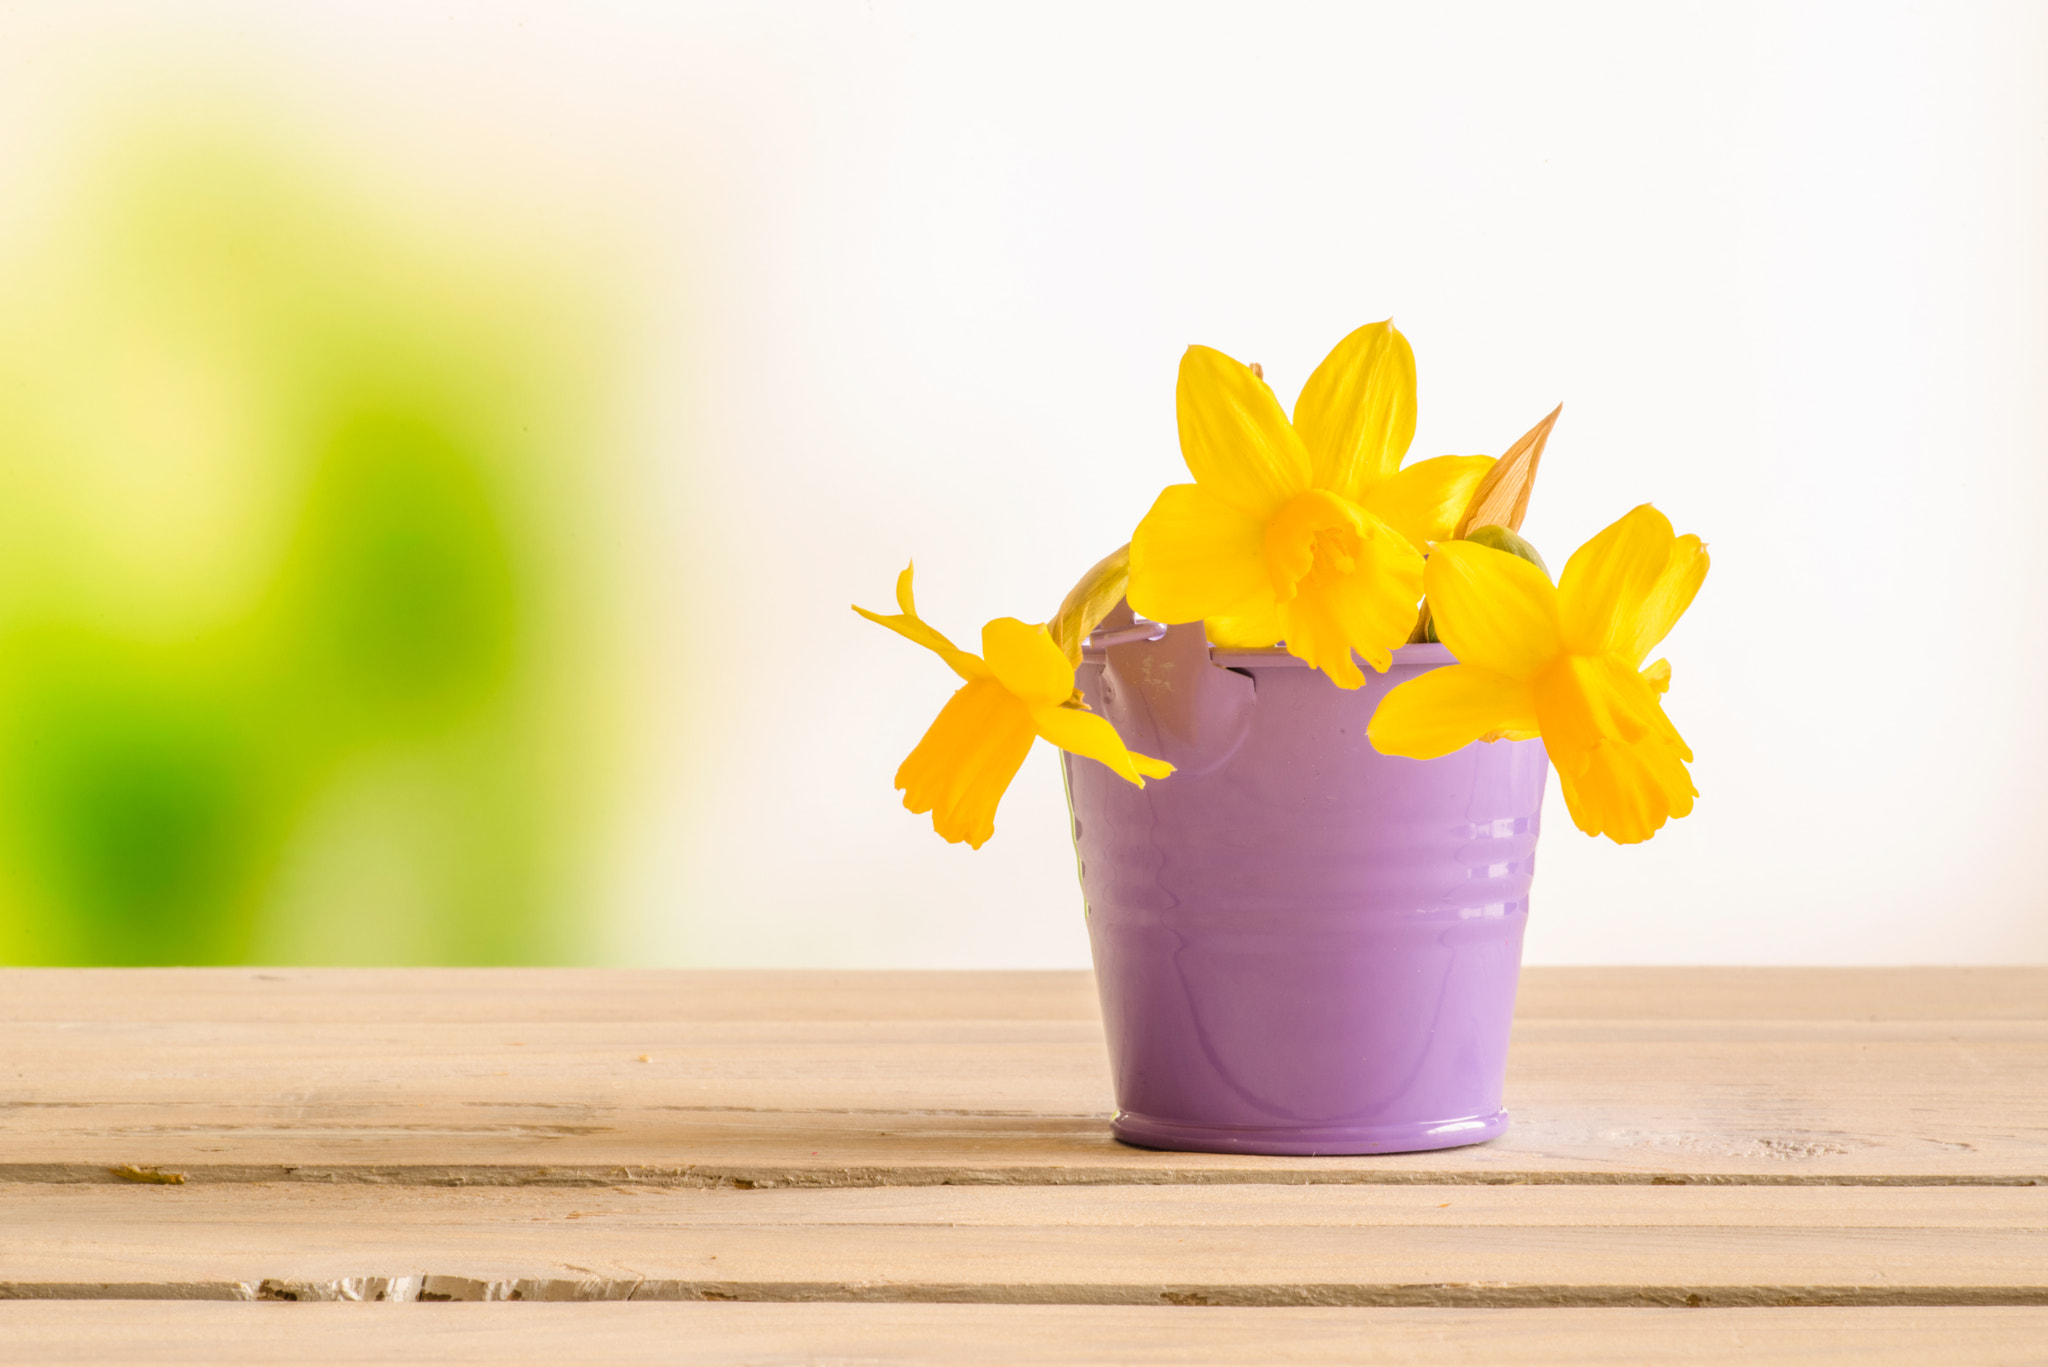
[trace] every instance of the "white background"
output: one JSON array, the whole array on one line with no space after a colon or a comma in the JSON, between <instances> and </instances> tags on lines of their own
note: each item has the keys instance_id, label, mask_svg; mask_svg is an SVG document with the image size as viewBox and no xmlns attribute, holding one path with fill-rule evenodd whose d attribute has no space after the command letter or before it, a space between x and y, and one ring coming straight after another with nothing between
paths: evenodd
<instances>
[{"instance_id":1,"label":"white background","mask_svg":"<svg viewBox=\"0 0 2048 1367\"><path fill-rule=\"evenodd\" d=\"M619 962L1064 967L1087 960L1056 766L1043 750L1026 766L982 852L947 846L896 805L889 778L950 688L940 664L846 611L886 604L894 574L914 554L927 617L968 641L992 615L1047 616L1075 574L1127 536L1159 487L1180 480L1171 391L1181 348L1198 341L1263 364L1284 400L1346 330L1391 314L1415 344L1422 394L1415 455L1498 453L1556 402L1565 403L1526 529L1552 561L1644 499L1711 543L1714 572L1667 649L1677 676L1667 707L1697 752L1698 811L1636 849L1579 836L1552 793L1527 952L1535 963L2047 962L2042 614L2048 607L2048 410L2044 410L2048 26L2038 5L1153 5L398 3L103 5L49 1L0 12L0 199L22 210L90 109L163 73L214 72L282 102L405 176L481 180L601 218L631 243L642 340L628 500L641 509L633 602L648 650L624 820L592 904L593 953Z\"/></svg>"}]
</instances>

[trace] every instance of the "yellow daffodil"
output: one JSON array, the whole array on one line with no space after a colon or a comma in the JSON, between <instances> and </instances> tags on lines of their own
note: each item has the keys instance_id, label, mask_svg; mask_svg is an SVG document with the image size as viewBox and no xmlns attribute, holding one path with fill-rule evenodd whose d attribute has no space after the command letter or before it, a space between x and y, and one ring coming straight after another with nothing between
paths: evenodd
<instances>
[{"instance_id":1,"label":"yellow daffodil","mask_svg":"<svg viewBox=\"0 0 2048 1367\"><path fill-rule=\"evenodd\" d=\"M1145 777L1162 778L1172 773L1173 765L1127 750L1111 723L1082 706L1075 691L1075 668L1044 625L1030 625L1013 618L998 618L983 626L981 657L960 649L917 616L912 593L913 570L907 567L897 580L898 615L884 616L855 606L855 612L934 652L965 681L896 772L895 787L904 792L904 806L914 814L931 813L935 831L947 840L979 848L993 833L994 812L1036 738L1042 737L1065 751L1100 761L1125 780L1142 787Z\"/></svg>"},{"instance_id":2,"label":"yellow daffodil","mask_svg":"<svg viewBox=\"0 0 2048 1367\"><path fill-rule=\"evenodd\" d=\"M1556 586L1536 564L1465 540L1444 542L1429 557L1425 584L1438 635L1459 661L1391 689L1376 711L1367 735L1381 753L1430 760L1478 740L1542 738L1559 777L1569 810L1580 829L1624 843L1645 841L1671 817L1688 815L1697 793L1685 766L1693 754L1664 713L1658 696L1670 686L1667 660L1642 669L1642 662L1689 606L1708 570L1708 558L1698 536L1677 537L1664 515L1645 503L1600 533L1571 556Z\"/></svg>"},{"instance_id":3,"label":"yellow daffodil","mask_svg":"<svg viewBox=\"0 0 2048 1367\"><path fill-rule=\"evenodd\" d=\"M1381 672L1415 625L1426 546L1449 536L1493 461L1487 457L1441 457L1400 468L1415 427L1415 376L1412 349L1390 321L1359 328L1336 346L1304 385L1291 422L1258 372L1209 347L1191 347L1183 358L1176 390L1181 451L1195 482L1166 488L1138 527L1131 546L1129 603L1146 618L1171 623L1204 619L1212 643L1237 647L1269 646L1284 639L1287 649L1348 689L1363 685L1353 651Z\"/></svg>"}]
</instances>

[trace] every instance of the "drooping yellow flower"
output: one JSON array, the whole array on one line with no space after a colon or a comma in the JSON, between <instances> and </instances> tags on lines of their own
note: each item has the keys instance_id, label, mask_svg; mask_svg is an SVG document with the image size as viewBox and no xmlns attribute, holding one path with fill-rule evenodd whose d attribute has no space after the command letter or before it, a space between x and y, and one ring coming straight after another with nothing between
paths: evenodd
<instances>
[{"instance_id":1,"label":"drooping yellow flower","mask_svg":"<svg viewBox=\"0 0 2048 1367\"><path fill-rule=\"evenodd\" d=\"M1400 468L1415 427L1415 361L1406 339L1388 321L1362 327L1337 344L1302 389L1291 422L1259 374L1212 348L1190 347L1178 371L1177 410L1182 454L1196 482L1166 488L1133 534L1128 602L1141 615L1168 624L1203 619L1212 643L1238 647L1262 647L1284 640L1288 650L1348 689L1363 684L1353 651L1382 672L1415 624L1426 547L1449 535L1493 461L1488 457L1441 457Z\"/></svg>"},{"instance_id":2,"label":"drooping yellow flower","mask_svg":"<svg viewBox=\"0 0 2048 1367\"><path fill-rule=\"evenodd\" d=\"M964 681L896 773L895 787L904 792L904 806L914 814L931 813L935 831L948 841L979 848L993 833L994 812L1036 738L1042 737L1065 751L1097 760L1134 785L1172 774L1172 764L1127 750L1111 723L1080 705L1075 690L1075 669L1045 626L1002 617L983 626L981 657L959 649L917 615L912 592L913 568L905 568L897 582L898 615L885 616L854 606L855 612L937 653Z\"/></svg>"},{"instance_id":3,"label":"drooping yellow flower","mask_svg":"<svg viewBox=\"0 0 2048 1367\"><path fill-rule=\"evenodd\" d=\"M1429 760L1480 740L1543 738L1576 825L1624 844L1645 841L1670 818L1688 815L1697 793L1685 766L1694 755L1664 713L1658 696L1669 688L1670 666L1664 659L1644 670L1641 663L1689 606L1708 570L1708 557L1698 536L1675 537L1669 520L1647 503L1621 518L1575 552L1555 587L1536 564L1465 540L1440 543L1429 558L1426 577L1428 599L1440 638L1459 661L1393 688L1380 704L1367 732L1374 747L1386 754Z\"/></svg>"}]
</instances>

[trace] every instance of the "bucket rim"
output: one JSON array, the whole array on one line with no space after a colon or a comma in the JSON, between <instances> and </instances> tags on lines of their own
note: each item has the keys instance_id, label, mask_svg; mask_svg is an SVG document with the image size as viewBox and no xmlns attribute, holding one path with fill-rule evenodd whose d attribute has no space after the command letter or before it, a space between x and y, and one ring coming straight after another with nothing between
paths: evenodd
<instances>
[{"instance_id":1,"label":"bucket rim","mask_svg":"<svg viewBox=\"0 0 2048 1367\"><path fill-rule=\"evenodd\" d=\"M1244 649L1211 646L1209 654L1213 663L1221 667L1240 669L1281 668L1313 668L1310 664L1279 647ZM1155 642L1164 638L1167 628L1163 623L1137 623L1132 626L1109 632L1097 632L1083 641L1083 662L1100 663L1105 661L1110 646ZM1430 666L1454 664L1457 660L1446 645L1434 642L1407 643L1392 651L1392 666Z\"/></svg>"},{"instance_id":2,"label":"bucket rim","mask_svg":"<svg viewBox=\"0 0 2048 1367\"><path fill-rule=\"evenodd\" d=\"M1314 668L1309 663L1277 647L1257 650L1228 649L1211 647L1212 662L1227 668ZM1392 652L1392 666L1446 665L1458 662L1447 646L1432 642L1403 644Z\"/></svg>"}]
</instances>

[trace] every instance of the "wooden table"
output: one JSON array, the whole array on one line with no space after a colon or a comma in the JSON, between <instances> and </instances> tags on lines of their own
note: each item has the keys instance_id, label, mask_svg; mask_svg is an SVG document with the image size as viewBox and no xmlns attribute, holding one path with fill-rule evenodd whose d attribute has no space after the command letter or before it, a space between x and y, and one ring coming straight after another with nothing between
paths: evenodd
<instances>
[{"instance_id":1,"label":"wooden table","mask_svg":"<svg viewBox=\"0 0 2048 1367\"><path fill-rule=\"evenodd\" d=\"M1418 1155L1307 1159L1153 1153L1110 1141L1107 1066L1090 978L1080 973L736 973L552 970L8 970L0 975L0 1360L166 1362L1614 1362L2048 1363L2048 970L1535 970L1526 972L1508 1089L1515 1127L1495 1144ZM365 1306L368 1300L609 1304Z\"/></svg>"}]
</instances>

